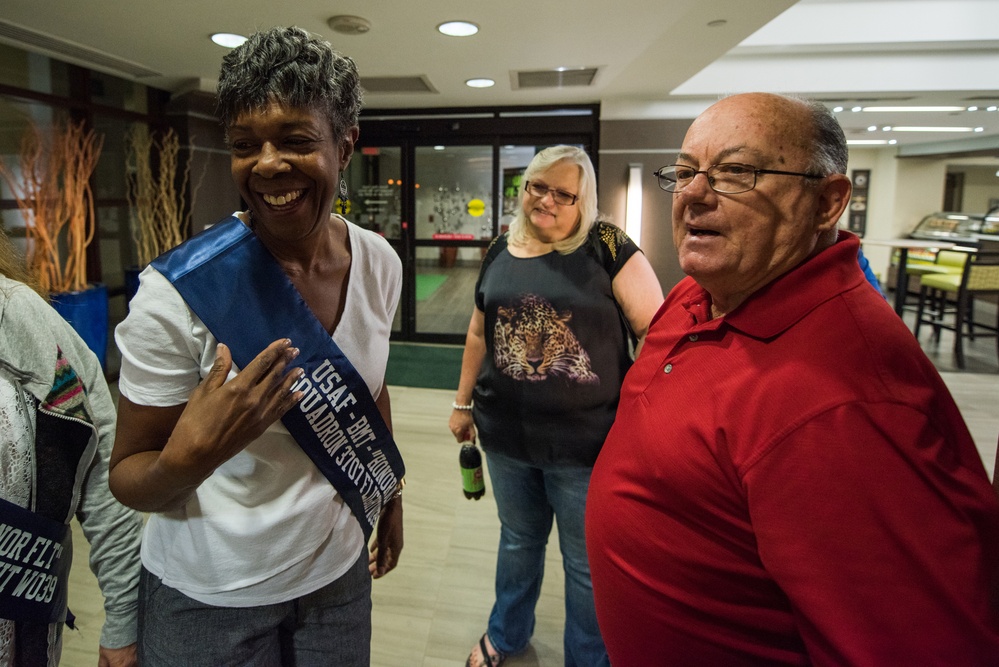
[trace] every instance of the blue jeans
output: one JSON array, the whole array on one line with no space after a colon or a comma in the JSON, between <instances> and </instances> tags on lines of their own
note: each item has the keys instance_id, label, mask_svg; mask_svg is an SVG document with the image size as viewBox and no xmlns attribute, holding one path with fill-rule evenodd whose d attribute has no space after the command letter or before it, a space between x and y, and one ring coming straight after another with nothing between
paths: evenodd
<instances>
[{"instance_id":1,"label":"blue jeans","mask_svg":"<svg viewBox=\"0 0 999 667\"><path fill-rule=\"evenodd\" d=\"M565 609L564 650L566 666L597 667L610 664L597 624L585 542L584 519L586 498L591 469L587 467L550 465L540 467L492 452L486 452L488 468L501 524L501 529L495 586L496 598L488 624L489 639L496 649L507 654L517 653L526 647L533 633L535 622L535 606L540 594L544 570L546 547L554 516L557 520L565 579Z\"/></svg>"},{"instance_id":2,"label":"blue jeans","mask_svg":"<svg viewBox=\"0 0 999 667\"><path fill-rule=\"evenodd\" d=\"M343 576L317 591L283 603L245 608L221 607L202 604L163 584L161 580L143 568L140 577L138 639L138 659L142 667L278 667L325 667L331 665L347 667L367 667L370 663L371 613L371 580L367 565L367 551L363 548L360 558Z\"/></svg>"}]
</instances>

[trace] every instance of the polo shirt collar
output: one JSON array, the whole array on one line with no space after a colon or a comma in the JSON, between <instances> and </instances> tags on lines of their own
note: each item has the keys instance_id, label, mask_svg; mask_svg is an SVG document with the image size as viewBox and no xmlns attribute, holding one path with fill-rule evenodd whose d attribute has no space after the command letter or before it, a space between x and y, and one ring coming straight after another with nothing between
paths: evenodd
<instances>
[{"instance_id":1,"label":"polo shirt collar","mask_svg":"<svg viewBox=\"0 0 999 667\"><path fill-rule=\"evenodd\" d=\"M859 239L851 233L840 230L837 242L771 282L753 294L735 310L719 319L718 326L724 324L755 338L766 339L778 335L800 320L812 310L843 292L860 284L864 279L858 265ZM702 318L695 315L696 320L703 322Z\"/></svg>"}]
</instances>

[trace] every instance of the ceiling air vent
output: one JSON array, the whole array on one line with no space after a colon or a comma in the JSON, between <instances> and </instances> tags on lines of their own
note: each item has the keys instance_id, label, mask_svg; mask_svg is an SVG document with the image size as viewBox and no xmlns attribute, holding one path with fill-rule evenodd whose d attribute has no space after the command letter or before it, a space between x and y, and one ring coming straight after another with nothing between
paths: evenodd
<instances>
[{"instance_id":1,"label":"ceiling air vent","mask_svg":"<svg viewBox=\"0 0 999 667\"><path fill-rule=\"evenodd\" d=\"M590 86L597 73L597 68L558 68L550 70L524 71L513 72L513 77L512 85L513 89L542 88L558 88L572 86Z\"/></svg>"},{"instance_id":2,"label":"ceiling air vent","mask_svg":"<svg viewBox=\"0 0 999 667\"><path fill-rule=\"evenodd\" d=\"M430 83L426 76L410 76L362 77L360 83L365 92L373 94L382 93L434 93L438 92Z\"/></svg>"},{"instance_id":3,"label":"ceiling air vent","mask_svg":"<svg viewBox=\"0 0 999 667\"><path fill-rule=\"evenodd\" d=\"M0 19L0 40L33 52L38 52L95 69L116 72L135 78L157 76L163 76L160 72L155 71L143 66L91 48L25 28Z\"/></svg>"}]
</instances>

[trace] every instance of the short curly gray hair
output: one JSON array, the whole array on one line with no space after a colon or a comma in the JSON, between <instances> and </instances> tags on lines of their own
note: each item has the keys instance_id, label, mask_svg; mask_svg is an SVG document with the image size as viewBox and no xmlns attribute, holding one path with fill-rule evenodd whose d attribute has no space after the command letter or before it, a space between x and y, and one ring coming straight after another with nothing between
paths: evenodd
<instances>
[{"instance_id":1,"label":"short curly gray hair","mask_svg":"<svg viewBox=\"0 0 999 667\"><path fill-rule=\"evenodd\" d=\"M277 27L253 34L244 44L234 49L223 58L217 90L218 112L226 133L241 113L264 107L273 101L292 107L314 109L328 118L336 138L342 138L352 126L357 125L362 102L362 94L355 62L335 50L331 44L296 27Z\"/></svg>"}]
</instances>

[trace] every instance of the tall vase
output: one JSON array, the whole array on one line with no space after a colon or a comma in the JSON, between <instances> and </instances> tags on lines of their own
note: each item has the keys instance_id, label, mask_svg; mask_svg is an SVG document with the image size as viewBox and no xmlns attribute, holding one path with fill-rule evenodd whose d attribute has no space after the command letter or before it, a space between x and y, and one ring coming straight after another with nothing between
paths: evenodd
<instances>
[{"instance_id":1,"label":"tall vase","mask_svg":"<svg viewBox=\"0 0 999 667\"><path fill-rule=\"evenodd\" d=\"M51 305L76 331L92 351L97 355L102 368L106 368L106 362L108 339L108 293L105 285L97 283L82 291L50 294Z\"/></svg>"}]
</instances>

